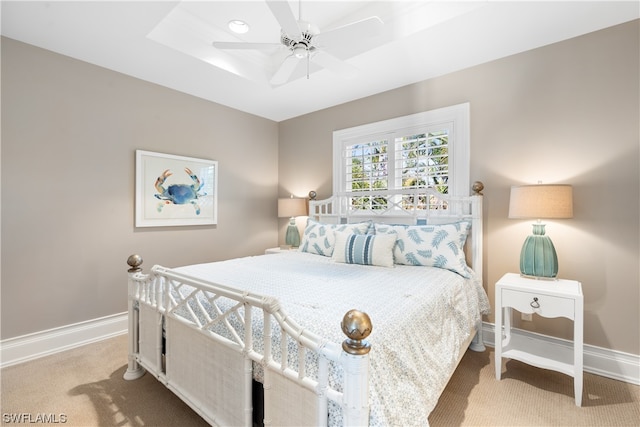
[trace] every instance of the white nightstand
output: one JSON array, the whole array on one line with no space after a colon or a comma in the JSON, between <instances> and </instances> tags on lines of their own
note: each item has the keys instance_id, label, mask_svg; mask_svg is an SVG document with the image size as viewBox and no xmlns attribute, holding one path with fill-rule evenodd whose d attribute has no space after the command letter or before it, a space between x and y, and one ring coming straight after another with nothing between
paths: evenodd
<instances>
[{"instance_id":1,"label":"white nightstand","mask_svg":"<svg viewBox=\"0 0 640 427\"><path fill-rule=\"evenodd\" d=\"M276 247L272 248L269 248L265 250L265 254L277 254L285 252L288 252L292 250L297 250L297 248L295 249L287 248Z\"/></svg>"},{"instance_id":2,"label":"white nightstand","mask_svg":"<svg viewBox=\"0 0 640 427\"><path fill-rule=\"evenodd\" d=\"M576 406L581 406L583 381L583 296L580 282L569 280L539 280L521 277L519 274L507 273L497 282L495 288L495 359L496 379L500 381L502 369L502 358L515 359L541 368L554 370L574 377L574 389ZM546 341L528 337L524 335L511 333L512 308L522 313L535 313L546 318L564 317L574 321L573 349L552 344Z\"/></svg>"}]
</instances>

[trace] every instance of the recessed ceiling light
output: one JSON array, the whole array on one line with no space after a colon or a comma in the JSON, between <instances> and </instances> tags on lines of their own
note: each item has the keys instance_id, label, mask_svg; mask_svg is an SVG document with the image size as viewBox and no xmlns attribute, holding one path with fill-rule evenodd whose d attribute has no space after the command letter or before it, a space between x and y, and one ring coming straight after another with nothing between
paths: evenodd
<instances>
[{"instance_id":1,"label":"recessed ceiling light","mask_svg":"<svg viewBox=\"0 0 640 427\"><path fill-rule=\"evenodd\" d=\"M239 34L243 34L248 32L249 30L249 25L245 22L241 20L231 20L228 24L229 29L233 32Z\"/></svg>"}]
</instances>

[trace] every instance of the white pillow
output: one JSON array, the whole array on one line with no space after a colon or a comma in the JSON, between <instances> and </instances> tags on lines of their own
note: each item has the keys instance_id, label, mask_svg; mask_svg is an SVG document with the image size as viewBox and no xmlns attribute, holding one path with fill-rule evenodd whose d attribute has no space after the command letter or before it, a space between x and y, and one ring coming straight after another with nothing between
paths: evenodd
<instances>
[{"instance_id":1,"label":"white pillow","mask_svg":"<svg viewBox=\"0 0 640 427\"><path fill-rule=\"evenodd\" d=\"M327 224L319 222L309 218L302 237L299 251L328 256L332 256L335 243L335 232L347 232L353 234L365 234L371 225L371 221L352 224Z\"/></svg>"},{"instance_id":2,"label":"white pillow","mask_svg":"<svg viewBox=\"0 0 640 427\"><path fill-rule=\"evenodd\" d=\"M335 262L354 264L383 266L384 267L393 267L394 263L393 251L396 240L396 235L392 233L376 235L370 234L352 234L341 232L336 233L335 246L332 258Z\"/></svg>"},{"instance_id":3,"label":"white pillow","mask_svg":"<svg viewBox=\"0 0 640 427\"><path fill-rule=\"evenodd\" d=\"M467 264L463 248L471 226L471 222L465 221L455 223L413 226L397 225L375 224L376 235L394 233L398 235L394 249L394 263L399 264L421 266L428 266L442 268L452 271L466 278L471 277L471 272Z\"/></svg>"}]
</instances>

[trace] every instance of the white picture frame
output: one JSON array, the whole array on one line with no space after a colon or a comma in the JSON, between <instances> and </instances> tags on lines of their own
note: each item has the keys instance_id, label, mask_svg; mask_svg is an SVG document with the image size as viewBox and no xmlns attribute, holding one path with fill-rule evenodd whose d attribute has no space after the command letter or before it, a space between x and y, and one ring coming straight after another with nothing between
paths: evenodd
<instances>
[{"instance_id":1,"label":"white picture frame","mask_svg":"<svg viewBox=\"0 0 640 427\"><path fill-rule=\"evenodd\" d=\"M141 150L136 150L135 227L188 226L213 225L217 224L217 185L218 161L160 153Z\"/></svg>"}]
</instances>

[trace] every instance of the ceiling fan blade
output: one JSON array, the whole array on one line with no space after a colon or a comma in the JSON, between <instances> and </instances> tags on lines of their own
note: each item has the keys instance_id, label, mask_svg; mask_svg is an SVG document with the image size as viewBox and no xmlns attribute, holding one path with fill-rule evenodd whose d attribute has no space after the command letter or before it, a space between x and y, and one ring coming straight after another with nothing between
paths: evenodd
<instances>
[{"instance_id":1,"label":"ceiling fan blade","mask_svg":"<svg viewBox=\"0 0 640 427\"><path fill-rule=\"evenodd\" d=\"M298 40L302 38L302 34L297 21L287 1L270 0L266 0L267 5L285 33L291 38L295 40Z\"/></svg>"},{"instance_id":2,"label":"ceiling fan blade","mask_svg":"<svg viewBox=\"0 0 640 427\"><path fill-rule=\"evenodd\" d=\"M286 57L285 59L276 72L275 72L270 81L271 84L278 85L286 83L290 78L301 61L293 55Z\"/></svg>"},{"instance_id":3,"label":"ceiling fan blade","mask_svg":"<svg viewBox=\"0 0 640 427\"><path fill-rule=\"evenodd\" d=\"M344 44L345 40L351 40L377 36L383 32L384 24L382 20L376 16L375 16L348 24L326 32L322 32L314 37L314 42L323 47L331 47L331 46Z\"/></svg>"},{"instance_id":4,"label":"ceiling fan blade","mask_svg":"<svg viewBox=\"0 0 640 427\"><path fill-rule=\"evenodd\" d=\"M280 43L260 43L238 42L213 42L212 45L218 49L231 50L236 49L241 50L249 49L258 50L278 48L282 46Z\"/></svg>"},{"instance_id":5,"label":"ceiling fan blade","mask_svg":"<svg viewBox=\"0 0 640 427\"><path fill-rule=\"evenodd\" d=\"M357 68L338 58L334 56L327 53L326 51L320 50L311 57L311 61L329 70L338 74L342 77L349 78L354 78L357 74Z\"/></svg>"}]
</instances>

